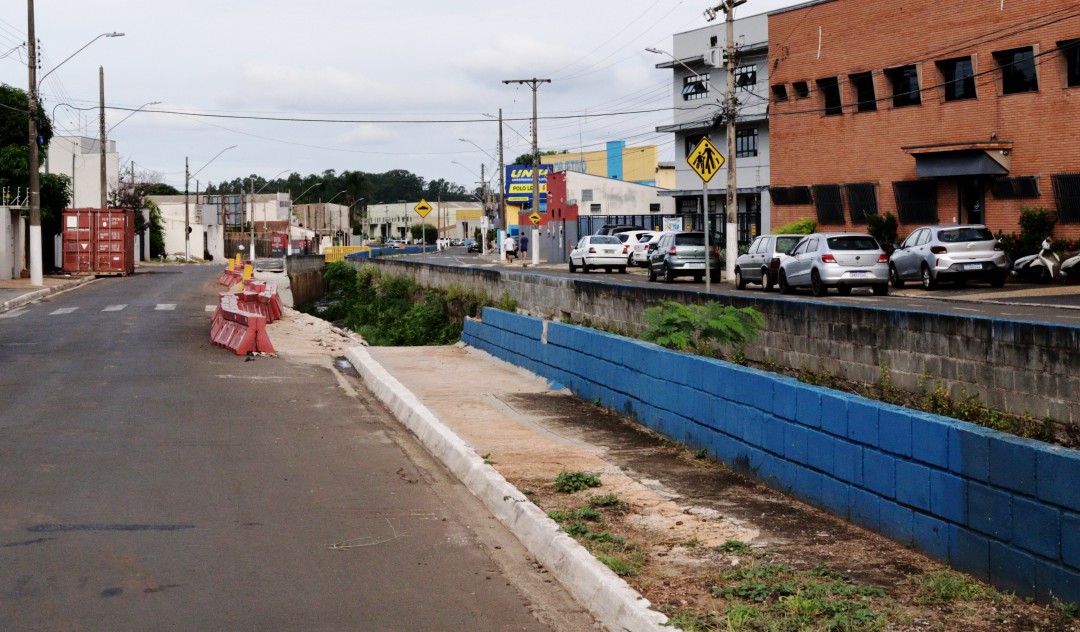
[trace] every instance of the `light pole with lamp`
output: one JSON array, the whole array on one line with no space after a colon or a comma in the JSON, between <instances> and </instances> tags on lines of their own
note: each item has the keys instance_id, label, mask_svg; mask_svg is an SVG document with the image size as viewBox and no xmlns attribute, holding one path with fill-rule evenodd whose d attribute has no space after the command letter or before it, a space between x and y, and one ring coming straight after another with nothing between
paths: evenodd
<instances>
[{"instance_id":1,"label":"light pole with lamp","mask_svg":"<svg viewBox=\"0 0 1080 632\"><path fill-rule=\"evenodd\" d=\"M194 178L199 173L225 152L238 146L234 145L226 148L220 151L198 170L194 173L189 173L188 158L185 156L185 186L184 193L185 225L185 260L190 262L190 234L191 232L188 196L190 179ZM223 198L225 193L222 193ZM224 232L224 225L222 229Z\"/></svg>"},{"instance_id":2,"label":"light pole with lamp","mask_svg":"<svg viewBox=\"0 0 1080 632\"><path fill-rule=\"evenodd\" d=\"M322 219L322 225L325 230L327 223L326 206L339 196L347 192L343 190L333 195L330 199L325 202L320 202L320 208ZM322 249L322 243L320 238L319 240L320 253ZM316 233L317 239L318 237L318 233Z\"/></svg>"},{"instance_id":3,"label":"light pole with lamp","mask_svg":"<svg viewBox=\"0 0 1080 632\"><path fill-rule=\"evenodd\" d=\"M38 150L39 134L37 123L39 85L53 72L80 52L102 37L119 37L125 34L117 32L100 34L70 55L42 76L40 80L37 79L37 59L34 8L34 0L28 0L28 35L27 42L29 91L28 100L28 141L29 192L30 202L29 251L30 285L43 286L39 163L39 154Z\"/></svg>"},{"instance_id":4,"label":"light pole with lamp","mask_svg":"<svg viewBox=\"0 0 1080 632\"><path fill-rule=\"evenodd\" d=\"M366 200L366 197L361 197L353 202L348 206L347 213L350 223L350 231L345 235L351 235L353 228L353 224L354 218L352 214L352 208L357 204ZM351 242L351 237L347 240ZM340 223L340 215L339 218L339 225ZM347 244L342 243L343 246ZM363 237L362 233L360 237Z\"/></svg>"}]
</instances>

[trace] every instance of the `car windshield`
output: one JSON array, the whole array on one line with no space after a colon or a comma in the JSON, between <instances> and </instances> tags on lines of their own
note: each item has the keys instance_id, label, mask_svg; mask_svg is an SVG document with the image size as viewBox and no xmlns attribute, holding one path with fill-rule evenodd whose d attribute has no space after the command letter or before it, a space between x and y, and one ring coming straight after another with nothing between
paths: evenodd
<instances>
[{"instance_id":1,"label":"car windshield","mask_svg":"<svg viewBox=\"0 0 1080 632\"><path fill-rule=\"evenodd\" d=\"M875 240L869 236L841 236L827 238L827 243L830 250L837 251L878 250L879 248Z\"/></svg>"},{"instance_id":2,"label":"car windshield","mask_svg":"<svg viewBox=\"0 0 1080 632\"><path fill-rule=\"evenodd\" d=\"M964 227L960 228L945 229L938 232L938 240L947 243L963 242L986 241L993 240L993 236L989 230L984 227Z\"/></svg>"},{"instance_id":3,"label":"car windshield","mask_svg":"<svg viewBox=\"0 0 1080 632\"><path fill-rule=\"evenodd\" d=\"M593 236L590 243L595 244L620 244L621 242L618 237L605 235L599 236Z\"/></svg>"},{"instance_id":4,"label":"car windshield","mask_svg":"<svg viewBox=\"0 0 1080 632\"><path fill-rule=\"evenodd\" d=\"M787 252L796 246L801 238L800 236L785 236L783 237L778 237L776 241L775 252Z\"/></svg>"},{"instance_id":5,"label":"car windshield","mask_svg":"<svg viewBox=\"0 0 1080 632\"><path fill-rule=\"evenodd\" d=\"M704 233L686 233L677 235L676 234L674 244L677 246L704 246Z\"/></svg>"}]
</instances>

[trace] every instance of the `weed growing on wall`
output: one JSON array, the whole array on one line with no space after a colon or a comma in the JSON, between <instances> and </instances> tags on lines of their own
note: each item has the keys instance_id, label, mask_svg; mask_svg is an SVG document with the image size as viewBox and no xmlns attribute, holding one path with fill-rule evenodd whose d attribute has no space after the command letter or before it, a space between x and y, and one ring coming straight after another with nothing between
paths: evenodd
<instances>
[{"instance_id":1,"label":"weed growing on wall","mask_svg":"<svg viewBox=\"0 0 1080 632\"><path fill-rule=\"evenodd\" d=\"M730 346L739 349L748 342L756 338L765 318L753 308L736 308L715 302L704 305L687 305L673 301L666 301L657 306L646 310L644 316L646 327L640 334L641 338L674 350L702 352L710 350L716 346Z\"/></svg>"}]
</instances>

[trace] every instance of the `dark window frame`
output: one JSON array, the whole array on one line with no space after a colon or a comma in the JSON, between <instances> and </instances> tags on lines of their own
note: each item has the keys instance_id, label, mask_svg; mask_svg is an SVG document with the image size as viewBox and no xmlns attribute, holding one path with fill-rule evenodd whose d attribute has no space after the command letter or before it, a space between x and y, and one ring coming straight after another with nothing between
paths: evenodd
<instances>
[{"instance_id":1,"label":"dark window frame","mask_svg":"<svg viewBox=\"0 0 1080 632\"><path fill-rule=\"evenodd\" d=\"M1037 65L1034 47L1028 46L993 52L993 57L997 65L1002 95L1023 94L1039 91Z\"/></svg>"},{"instance_id":2,"label":"dark window frame","mask_svg":"<svg viewBox=\"0 0 1080 632\"><path fill-rule=\"evenodd\" d=\"M805 81L796 81L792 83L793 90L795 91L797 98L801 99L804 98L808 98L810 94L810 90L809 83Z\"/></svg>"},{"instance_id":3,"label":"dark window frame","mask_svg":"<svg viewBox=\"0 0 1080 632\"><path fill-rule=\"evenodd\" d=\"M900 223L905 225L916 224L939 224L938 197L938 188L936 179L922 180L894 181L893 185L895 200Z\"/></svg>"},{"instance_id":4,"label":"dark window frame","mask_svg":"<svg viewBox=\"0 0 1080 632\"><path fill-rule=\"evenodd\" d=\"M845 225L844 203L841 184L819 184L812 186L814 201L818 223L822 225Z\"/></svg>"},{"instance_id":5,"label":"dark window frame","mask_svg":"<svg viewBox=\"0 0 1080 632\"><path fill-rule=\"evenodd\" d=\"M746 91L752 90L757 85L757 66L753 64L738 65L734 70L735 80L737 88Z\"/></svg>"},{"instance_id":6,"label":"dark window frame","mask_svg":"<svg viewBox=\"0 0 1080 632\"><path fill-rule=\"evenodd\" d=\"M1063 82L1066 88L1075 87L1080 87L1080 38L1056 42L1062 57L1064 65L1063 71L1064 75Z\"/></svg>"},{"instance_id":7,"label":"dark window frame","mask_svg":"<svg viewBox=\"0 0 1080 632\"><path fill-rule=\"evenodd\" d=\"M977 98L977 88L975 79L974 60L970 55L951 59L937 61L936 66L942 78L941 84L944 100L950 102ZM962 68L966 70L965 74L958 76Z\"/></svg>"},{"instance_id":8,"label":"dark window frame","mask_svg":"<svg viewBox=\"0 0 1080 632\"><path fill-rule=\"evenodd\" d=\"M855 96L857 112L868 112L877 110L877 104L876 93L873 72L867 71L866 72L854 73L848 76L849 82L853 89Z\"/></svg>"},{"instance_id":9,"label":"dark window frame","mask_svg":"<svg viewBox=\"0 0 1080 632\"><path fill-rule=\"evenodd\" d=\"M755 127L740 128L736 132L736 157L754 157L758 156L758 129Z\"/></svg>"},{"instance_id":10,"label":"dark window frame","mask_svg":"<svg viewBox=\"0 0 1080 632\"><path fill-rule=\"evenodd\" d=\"M834 116L843 114L843 109L842 96L839 79L836 77L826 77L815 80L818 90L822 95L822 108L825 116Z\"/></svg>"},{"instance_id":11,"label":"dark window frame","mask_svg":"<svg viewBox=\"0 0 1080 632\"><path fill-rule=\"evenodd\" d=\"M657 213L661 212L661 204L659 203L650 203L649 211L652 213Z\"/></svg>"},{"instance_id":12,"label":"dark window frame","mask_svg":"<svg viewBox=\"0 0 1080 632\"><path fill-rule=\"evenodd\" d=\"M878 215L877 184L872 182L863 182L861 183L849 183L844 185L844 190L847 201L851 223L855 225L867 225L866 215Z\"/></svg>"},{"instance_id":13,"label":"dark window frame","mask_svg":"<svg viewBox=\"0 0 1080 632\"><path fill-rule=\"evenodd\" d=\"M813 197L809 186L786 186L784 187L770 187L769 190L770 197L774 205L808 205L813 203Z\"/></svg>"},{"instance_id":14,"label":"dark window frame","mask_svg":"<svg viewBox=\"0 0 1080 632\"><path fill-rule=\"evenodd\" d=\"M1080 223L1080 172L1070 174L1055 174L1051 176L1053 186L1058 222L1064 224L1075 224Z\"/></svg>"},{"instance_id":15,"label":"dark window frame","mask_svg":"<svg viewBox=\"0 0 1080 632\"><path fill-rule=\"evenodd\" d=\"M918 64L910 64L887 69L884 72L889 81L892 97L892 104L894 108L917 106L922 104Z\"/></svg>"},{"instance_id":16,"label":"dark window frame","mask_svg":"<svg viewBox=\"0 0 1080 632\"><path fill-rule=\"evenodd\" d=\"M1040 177L1036 176L1015 176L994 178L990 183L990 192L995 199L1024 199L1037 198L1041 196L1039 183Z\"/></svg>"},{"instance_id":17,"label":"dark window frame","mask_svg":"<svg viewBox=\"0 0 1080 632\"><path fill-rule=\"evenodd\" d=\"M689 101L702 99L707 97L709 92L709 85L710 77L707 75L692 75L685 77L682 90L682 94L684 101Z\"/></svg>"}]
</instances>

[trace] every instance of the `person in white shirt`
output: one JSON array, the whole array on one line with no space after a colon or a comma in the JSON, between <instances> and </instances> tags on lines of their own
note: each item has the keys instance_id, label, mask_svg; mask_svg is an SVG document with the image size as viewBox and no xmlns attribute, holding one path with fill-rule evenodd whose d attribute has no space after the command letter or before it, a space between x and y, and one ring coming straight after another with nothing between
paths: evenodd
<instances>
[{"instance_id":1,"label":"person in white shirt","mask_svg":"<svg viewBox=\"0 0 1080 632\"><path fill-rule=\"evenodd\" d=\"M507 235L503 242L503 251L505 255L506 260L509 262L513 261L515 250L516 252L516 244L513 238Z\"/></svg>"}]
</instances>

